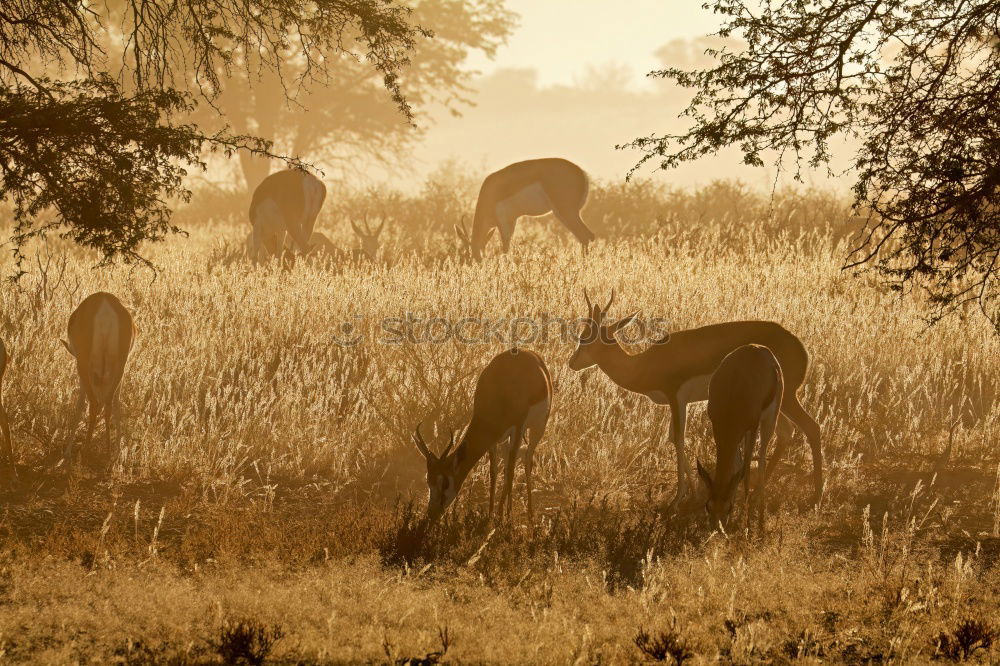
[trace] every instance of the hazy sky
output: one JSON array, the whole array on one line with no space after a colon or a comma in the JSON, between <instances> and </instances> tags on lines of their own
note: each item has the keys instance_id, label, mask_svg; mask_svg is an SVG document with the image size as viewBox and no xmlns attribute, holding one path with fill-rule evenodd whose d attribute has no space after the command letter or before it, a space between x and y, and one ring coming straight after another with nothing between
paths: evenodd
<instances>
[{"instance_id":1,"label":"hazy sky","mask_svg":"<svg viewBox=\"0 0 1000 666\"><path fill-rule=\"evenodd\" d=\"M626 65L636 86L643 86L646 72L659 66L652 54L656 49L676 37L694 37L714 32L719 26L719 17L701 8L702 0L507 0L506 6L520 15L520 23L506 46L499 51L494 61L476 57L470 64L487 73L499 68L526 67L538 70L540 85L571 84L585 72L587 65L601 66L611 62Z\"/></svg>"},{"instance_id":2,"label":"hazy sky","mask_svg":"<svg viewBox=\"0 0 1000 666\"><path fill-rule=\"evenodd\" d=\"M677 118L689 98L689 93L646 78L647 72L665 65L691 66L691 55L702 52L707 42L698 39L718 31L721 18L701 8L702 0L506 0L507 7L520 15L519 25L493 61L481 57L467 63L485 74L473 82L475 106L463 109L460 117L439 113L404 169L392 169L386 179L409 187L416 186L442 162L453 159L474 173L484 174L518 160L556 156L576 161L593 177L609 182L620 182L643 155L633 150L618 150L614 147L645 135L684 131L689 121ZM657 171L652 163L638 175L681 187L704 184L718 178L735 178L765 190L774 185L775 169L744 166L738 150L728 149L670 171ZM631 89L607 88L608 81L587 76L589 68L605 73L609 63L628 72ZM659 57L653 54L671 42L672 51ZM807 181L824 185L823 179L806 172Z\"/></svg>"}]
</instances>

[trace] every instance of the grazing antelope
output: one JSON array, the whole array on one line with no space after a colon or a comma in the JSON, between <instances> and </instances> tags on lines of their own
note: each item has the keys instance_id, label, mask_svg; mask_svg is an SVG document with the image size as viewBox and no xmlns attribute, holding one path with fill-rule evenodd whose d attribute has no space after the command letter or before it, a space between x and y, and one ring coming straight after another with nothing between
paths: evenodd
<instances>
[{"instance_id":1,"label":"grazing antelope","mask_svg":"<svg viewBox=\"0 0 1000 666\"><path fill-rule=\"evenodd\" d=\"M676 450L678 474L678 490L673 505L677 506L687 495L691 470L684 448L687 404L707 400L710 377L728 353L745 344L759 344L769 348L779 362L787 389L783 394L780 412L804 432L812 451L815 502L819 501L823 488L823 464L819 426L800 404L796 394L808 371L809 355L798 338L776 323L764 321L740 321L717 324L672 333L638 354L630 354L616 341L615 334L635 319L637 312L611 323L606 322L607 313L614 300L614 292L605 307L592 304L585 293L588 316L576 350L569 361L569 368L578 371L596 365L614 382L627 390L645 395L656 404L669 405L671 412L669 436ZM776 456L782 449L780 442Z\"/></svg>"},{"instance_id":2,"label":"grazing antelope","mask_svg":"<svg viewBox=\"0 0 1000 666\"><path fill-rule=\"evenodd\" d=\"M6 458L11 470L14 470L16 475L15 458L13 450L8 417L2 397L2 384L6 369L9 357L5 346L2 340L0 340L0 434L2 450L2 455Z\"/></svg>"},{"instance_id":3,"label":"grazing antelope","mask_svg":"<svg viewBox=\"0 0 1000 666\"><path fill-rule=\"evenodd\" d=\"M522 216L541 216L552 212L573 234L585 249L595 236L580 217L580 212L586 203L589 189L589 177L578 165L561 158L548 158L517 162L487 176L480 189L473 222L471 238L471 252L475 261L480 259L492 228L498 228L504 253L508 251L517 219Z\"/></svg>"},{"instance_id":4,"label":"grazing antelope","mask_svg":"<svg viewBox=\"0 0 1000 666\"><path fill-rule=\"evenodd\" d=\"M744 487L744 498L748 499L749 488L746 478L759 434L758 479L752 502L757 507L759 524L763 524L763 511L767 447L774 433L782 400L784 383L781 367L771 350L761 345L749 344L738 348L727 355L713 375L709 383L707 411L712 427L716 448L715 478L697 461L697 471L708 491L706 509L712 526L727 525L736 489L742 480ZM751 504L746 501L746 524L751 522Z\"/></svg>"},{"instance_id":5,"label":"grazing antelope","mask_svg":"<svg viewBox=\"0 0 1000 666\"><path fill-rule=\"evenodd\" d=\"M368 223L367 214L361 222L362 227L352 219L350 223L353 231L358 237L360 241L360 248L355 248L352 252L352 257L356 262L365 259L373 263L377 263L384 258L379 258L379 253L381 244L379 238L385 226L385 221L383 218L378 227L372 230Z\"/></svg>"},{"instance_id":6,"label":"grazing antelope","mask_svg":"<svg viewBox=\"0 0 1000 666\"><path fill-rule=\"evenodd\" d=\"M301 253L306 255L317 216L325 200L326 188L320 180L308 172L297 169L287 169L268 175L254 191L249 211L249 219L253 228L251 255L254 261L268 260L278 256L284 248L286 233Z\"/></svg>"},{"instance_id":7,"label":"grazing antelope","mask_svg":"<svg viewBox=\"0 0 1000 666\"><path fill-rule=\"evenodd\" d=\"M75 357L81 388L71 425L71 431L75 429L81 415L84 399L88 402L89 414L85 444L89 445L98 416L103 412L105 428L105 446L110 451L110 428L111 414L117 400L119 387L137 330L130 313L113 294L98 292L85 298L70 316L67 331L67 340L62 341L69 352ZM69 464L72 460L73 437L66 448L64 457Z\"/></svg>"},{"instance_id":8,"label":"grazing antelope","mask_svg":"<svg viewBox=\"0 0 1000 666\"><path fill-rule=\"evenodd\" d=\"M499 444L510 440L506 450L504 484L499 503L507 516L512 512L512 489L517 455L527 430L527 446L524 461L529 522L533 522L532 485L533 454L546 428L552 397L551 378L542 358L534 352L515 348L497 355L480 374L474 394L472 417L460 442L455 446L454 435L443 453L438 457L427 448L418 425L413 435L413 442L426 459L429 496L427 517L432 522L437 520L454 501L463 482L484 454L489 453L490 472L490 503L489 516L493 517Z\"/></svg>"}]
</instances>

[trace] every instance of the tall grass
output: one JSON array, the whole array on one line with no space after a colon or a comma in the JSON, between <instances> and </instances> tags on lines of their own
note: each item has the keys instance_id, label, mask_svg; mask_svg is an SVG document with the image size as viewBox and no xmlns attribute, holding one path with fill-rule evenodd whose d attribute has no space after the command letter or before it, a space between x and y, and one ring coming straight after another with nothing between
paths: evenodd
<instances>
[{"instance_id":1,"label":"tall grass","mask_svg":"<svg viewBox=\"0 0 1000 666\"><path fill-rule=\"evenodd\" d=\"M932 654L929 638L957 627L972 584L989 586L990 534L995 532L1000 346L984 320L952 318L927 329L924 303L841 269L852 229L847 209L836 197L820 192L783 191L773 199L727 183L684 194L646 183L627 186L594 185L585 215L602 237L586 256L552 220L520 222L513 251L472 265L458 262L452 227L470 212L475 180L449 176L412 196L380 191L332 196L318 225L344 247L352 244L347 220L368 210L387 216L387 265L252 267L239 257L247 228L240 216L213 209L180 214L191 236L146 249L159 271L91 268L96 258L56 240L37 248L41 263L19 286L0 291L0 331L11 353L5 394L23 481L3 494L9 508L0 536L13 563L43 548L102 572L113 562L169 561L185 570L221 560L311 563L381 553L380 564L354 564L383 582L397 571L473 571L488 587L471 595L501 594L539 618L546 617L546 584L621 611L630 624L609 620L587 638L565 606L557 613L571 628L542 661L592 657L613 641L612 656L636 658L635 631L669 627L698 655L723 655L746 662L828 653L876 656ZM420 420L439 446L468 419L475 376L492 356L515 342L509 334L482 344L386 342L385 319L570 319L584 315L583 288L594 294L618 293L614 312L665 318L674 330L735 319L773 319L803 339L813 362L801 396L822 427L827 469L827 496L818 512L804 514L809 464L800 435L776 481L769 537L747 541L710 537L693 523L663 523L655 509L677 482L662 408L617 388L597 371L576 375L564 365L575 345L554 326L526 345L544 355L556 383L552 418L535 458L535 485L543 519L535 533L490 532L483 515L482 469L467 484L454 519L429 535L393 504L425 495L423 462L408 437ZM59 343L70 312L88 293L112 291L132 310L140 331L122 388L125 417L120 459L110 475L56 470L76 381L71 359ZM524 646L464 648L460 627L447 654L469 659L532 661ZM711 460L711 433L699 406L692 409L688 455ZM985 542L973 569L953 563L955 553L972 551ZM378 658L379 642L348 654ZM681 625L663 615L666 607L685 610ZM49 594L38 580L21 598ZM873 622L851 635L842 622L855 622ZM358 345L337 344L359 334Z\"/></svg>"},{"instance_id":2,"label":"tall grass","mask_svg":"<svg viewBox=\"0 0 1000 666\"><path fill-rule=\"evenodd\" d=\"M820 419L830 466L830 492L836 494L861 455L874 461L935 455L951 432L959 454L997 434L998 345L982 322L953 319L927 330L922 321L923 305L840 270L845 244L832 241L830 229L843 220L826 218L815 230L776 229L760 202L746 208L759 216L673 220L669 233L605 238L585 258L552 223L522 222L514 252L476 265L440 264L405 246L396 248L396 264L387 268L358 263L330 270L301 263L291 271L212 262L218 244L238 250L242 226L204 226L167 244L148 248L149 257L163 270L157 276L140 270L93 271L83 253L55 244L46 251L69 259L62 276L32 274L3 294L3 332L13 355L7 387L21 461L30 465L52 453L59 423L75 385L70 359L58 342L71 309L88 293L103 289L118 294L134 313L140 332L123 388L128 425L118 479L183 478L209 486L272 478L305 482L318 477L349 486L391 463L416 469L420 462L407 437L419 420L454 429L468 416L470 392L479 370L492 355L531 331L527 324L483 345L390 343L383 320L475 317L492 320L583 316L582 292L618 294L617 310L664 318L676 329L735 319L775 319L803 339L813 359L804 402ZM585 384L564 366L574 343L548 325L545 338L530 343L548 360L557 388L554 413L537 469L546 490L563 502L601 492L619 500L670 483L671 450L664 442L663 410L595 375ZM445 231L417 241L400 221L394 235L449 251ZM691 441L696 455L708 454L704 419L696 419ZM629 217L654 216L676 199L656 200ZM336 344L360 334L356 347ZM326 217L323 226L345 227ZM685 234L696 240L672 242Z\"/></svg>"}]
</instances>

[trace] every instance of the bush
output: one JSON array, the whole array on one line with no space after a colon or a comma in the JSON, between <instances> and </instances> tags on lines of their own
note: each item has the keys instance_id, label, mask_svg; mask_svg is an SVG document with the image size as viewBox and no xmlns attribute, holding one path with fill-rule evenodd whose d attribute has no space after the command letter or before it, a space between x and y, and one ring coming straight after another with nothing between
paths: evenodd
<instances>
[{"instance_id":1,"label":"bush","mask_svg":"<svg viewBox=\"0 0 1000 666\"><path fill-rule=\"evenodd\" d=\"M645 656L656 661L666 661L669 657L676 666L680 666L693 657L694 653L690 650L682 637L677 630L676 624L676 618L674 618L671 625L667 630L658 632L653 636L641 627L634 639L634 644Z\"/></svg>"},{"instance_id":2,"label":"bush","mask_svg":"<svg viewBox=\"0 0 1000 666\"><path fill-rule=\"evenodd\" d=\"M252 618L224 622L215 648L225 664L239 666L262 666L273 649L274 645L284 637L283 629L277 624L269 627Z\"/></svg>"},{"instance_id":3,"label":"bush","mask_svg":"<svg viewBox=\"0 0 1000 666\"><path fill-rule=\"evenodd\" d=\"M950 633L941 632L936 640L937 656L956 662L965 661L979 650L988 651L998 636L998 632L989 624L980 620L964 619L955 630Z\"/></svg>"}]
</instances>

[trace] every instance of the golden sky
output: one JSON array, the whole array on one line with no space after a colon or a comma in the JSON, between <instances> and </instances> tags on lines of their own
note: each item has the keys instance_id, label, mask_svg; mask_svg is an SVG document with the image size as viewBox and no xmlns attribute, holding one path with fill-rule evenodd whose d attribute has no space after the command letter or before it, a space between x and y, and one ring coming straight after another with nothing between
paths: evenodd
<instances>
[{"instance_id":1,"label":"golden sky","mask_svg":"<svg viewBox=\"0 0 1000 666\"><path fill-rule=\"evenodd\" d=\"M693 38L717 31L720 19L701 7L703 0L506 0L507 7L520 15L520 23L507 45L499 51L494 62L481 57L470 61L475 68L487 73L504 68L532 68L538 71L539 85L572 84L585 74L587 66L601 67L611 63L625 66L636 86L646 86L645 73L659 65L653 54L656 49L675 38Z\"/></svg>"},{"instance_id":2,"label":"golden sky","mask_svg":"<svg viewBox=\"0 0 1000 666\"><path fill-rule=\"evenodd\" d=\"M385 177L391 184L414 188L443 161L457 161L471 175L483 175L515 161L541 157L563 157L576 162L594 177L607 182L620 182L641 157L639 152L614 148L643 135L683 132L689 122L678 117L692 93L644 75L667 65L686 68L710 66L703 50L719 43L706 37L718 30L721 18L702 8L700 0L507 0L506 6L520 15L519 25L493 61L478 57L467 64L483 74L472 82L474 106L463 109L460 118L439 112L427 126L427 132L404 169L395 169ZM660 171L651 164L637 175L680 187L704 185L715 179L737 179L764 191L774 186L776 173L774 167L754 168L742 164L742 155L733 148L672 170ZM824 174L805 172L806 183L825 187L830 184ZM791 182L786 173L777 182Z\"/></svg>"}]
</instances>

